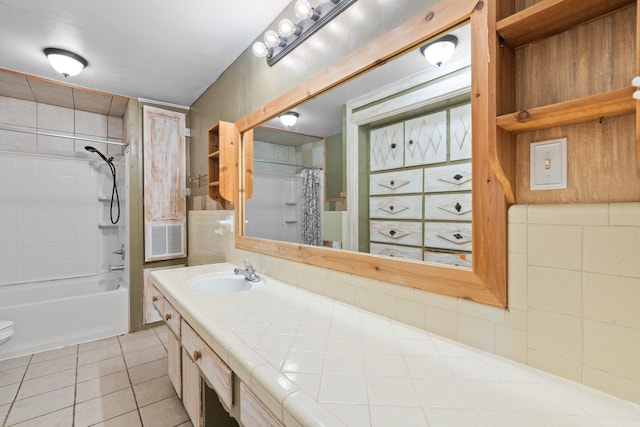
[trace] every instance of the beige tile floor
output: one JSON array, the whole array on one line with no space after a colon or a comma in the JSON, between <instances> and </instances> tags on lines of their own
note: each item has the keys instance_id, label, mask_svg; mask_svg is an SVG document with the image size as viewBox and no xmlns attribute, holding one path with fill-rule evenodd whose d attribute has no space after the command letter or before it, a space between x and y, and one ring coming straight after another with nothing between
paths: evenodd
<instances>
[{"instance_id":1,"label":"beige tile floor","mask_svg":"<svg viewBox=\"0 0 640 427\"><path fill-rule=\"evenodd\" d=\"M3 426L83 427L87 426L134 427L138 426L161 427L193 427L167 376L166 325L152 329L11 359L0 361L0 420Z\"/></svg>"}]
</instances>

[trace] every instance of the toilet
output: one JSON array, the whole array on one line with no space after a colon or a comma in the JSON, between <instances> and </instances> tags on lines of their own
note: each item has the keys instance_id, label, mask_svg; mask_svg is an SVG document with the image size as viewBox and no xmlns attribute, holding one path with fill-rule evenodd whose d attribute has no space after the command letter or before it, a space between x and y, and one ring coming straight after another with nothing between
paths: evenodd
<instances>
[{"instance_id":1,"label":"toilet","mask_svg":"<svg viewBox=\"0 0 640 427\"><path fill-rule=\"evenodd\" d=\"M12 336L14 332L13 325L13 321L1 320L0 321L0 345L5 342L9 340Z\"/></svg>"}]
</instances>

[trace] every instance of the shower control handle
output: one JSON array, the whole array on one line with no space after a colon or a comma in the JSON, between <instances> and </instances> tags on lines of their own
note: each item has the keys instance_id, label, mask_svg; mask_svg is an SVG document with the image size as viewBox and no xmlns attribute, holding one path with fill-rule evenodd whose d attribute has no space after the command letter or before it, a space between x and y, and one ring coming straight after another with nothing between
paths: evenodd
<instances>
[{"instance_id":1,"label":"shower control handle","mask_svg":"<svg viewBox=\"0 0 640 427\"><path fill-rule=\"evenodd\" d=\"M112 252L112 254L117 255L121 255L121 258L124 262L125 256L125 246L126 245L122 244L120 249L118 249Z\"/></svg>"}]
</instances>

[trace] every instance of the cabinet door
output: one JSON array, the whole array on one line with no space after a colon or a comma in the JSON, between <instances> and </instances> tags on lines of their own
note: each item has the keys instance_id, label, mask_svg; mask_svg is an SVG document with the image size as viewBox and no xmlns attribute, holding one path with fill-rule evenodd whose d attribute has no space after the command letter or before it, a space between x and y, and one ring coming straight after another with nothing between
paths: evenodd
<instances>
[{"instance_id":1,"label":"cabinet door","mask_svg":"<svg viewBox=\"0 0 640 427\"><path fill-rule=\"evenodd\" d=\"M447 115L446 111L442 111L413 119L405 122L405 135L404 139L405 145L405 166L411 166L446 162L447 158Z\"/></svg>"},{"instance_id":2,"label":"cabinet door","mask_svg":"<svg viewBox=\"0 0 640 427\"><path fill-rule=\"evenodd\" d=\"M182 351L182 370L183 388L182 403L194 426L198 427L202 425L202 406L201 379L199 370L197 365L193 362L184 349Z\"/></svg>"},{"instance_id":3,"label":"cabinet door","mask_svg":"<svg viewBox=\"0 0 640 427\"><path fill-rule=\"evenodd\" d=\"M373 130L370 133L370 170L373 171L391 169L403 167L404 163L403 126L402 122L396 124Z\"/></svg>"},{"instance_id":4,"label":"cabinet door","mask_svg":"<svg viewBox=\"0 0 640 427\"><path fill-rule=\"evenodd\" d=\"M181 360L181 350L180 341L176 338L175 334L170 331L167 332L168 338L167 348L168 356L168 375L173 386L179 398L182 398L182 383Z\"/></svg>"},{"instance_id":5,"label":"cabinet door","mask_svg":"<svg viewBox=\"0 0 640 427\"><path fill-rule=\"evenodd\" d=\"M466 159L470 159L472 154L471 151L471 107L469 103L450 110L450 129L449 133L450 137L450 160L452 161Z\"/></svg>"}]
</instances>

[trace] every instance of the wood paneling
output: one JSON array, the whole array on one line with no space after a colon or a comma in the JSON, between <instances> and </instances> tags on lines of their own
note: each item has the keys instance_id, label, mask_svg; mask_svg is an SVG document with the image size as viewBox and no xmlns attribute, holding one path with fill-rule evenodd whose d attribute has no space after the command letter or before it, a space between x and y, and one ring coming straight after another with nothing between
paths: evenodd
<instances>
[{"instance_id":1,"label":"wood paneling","mask_svg":"<svg viewBox=\"0 0 640 427\"><path fill-rule=\"evenodd\" d=\"M634 125L635 119L633 114L618 117L606 118L601 122L596 121L519 134L517 138L517 152L518 166L517 195L518 203L524 204L543 203L595 203L640 201L640 171L637 167ZM568 161L567 190L530 191L529 143L548 140L567 136L567 155Z\"/></svg>"}]
</instances>

